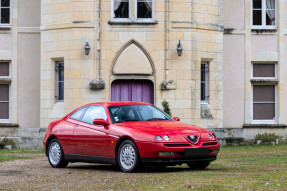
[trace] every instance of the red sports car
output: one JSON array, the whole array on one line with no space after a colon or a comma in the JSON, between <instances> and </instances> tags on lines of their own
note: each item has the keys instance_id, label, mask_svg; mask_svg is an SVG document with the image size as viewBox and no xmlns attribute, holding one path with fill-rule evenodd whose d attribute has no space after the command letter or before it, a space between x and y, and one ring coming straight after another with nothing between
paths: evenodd
<instances>
[{"instance_id":1,"label":"red sports car","mask_svg":"<svg viewBox=\"0 0 287 191\"><path fill-rule=\"evenodd\" d=\"M101 163L118 165L121 170L125 172L131 172L144 165L161 166L166 166L179 165L185 163L192 169L205 169L211 162L215 160L220 148L219 142L214 133L206 129L179 122L179 118L172 118L162 111L150 104L134 102L108 102L106 103L95 103L82 106L61 119L50 123L43 140L44 146L50 165L55 168L63 168L67 166L69 162L84 162Z\"/></svg>"}]
</instances>

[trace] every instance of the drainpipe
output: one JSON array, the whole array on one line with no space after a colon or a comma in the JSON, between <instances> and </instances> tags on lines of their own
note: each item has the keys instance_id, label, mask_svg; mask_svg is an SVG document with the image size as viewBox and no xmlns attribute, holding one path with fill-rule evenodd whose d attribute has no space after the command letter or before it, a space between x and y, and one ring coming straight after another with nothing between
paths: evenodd
<instances>
[{"instance_id":1,"label":"drainpipe","mask_svg":"<svg viewBox=\"0 0 287 191\"><path fill-rule=\"evenodd\" d=\"M105 89L105 84L104 80L101 79L101 72L100 74L101 66L101 39L102 29L101 12L101 5L102 1L100 0L98 2L98 20L97 25L98 31L96 39L97 43L97 48L96 71L96 79L91 81L90 84L90 89L92 90L96 90Z\"/></svg>"}]
</instances>

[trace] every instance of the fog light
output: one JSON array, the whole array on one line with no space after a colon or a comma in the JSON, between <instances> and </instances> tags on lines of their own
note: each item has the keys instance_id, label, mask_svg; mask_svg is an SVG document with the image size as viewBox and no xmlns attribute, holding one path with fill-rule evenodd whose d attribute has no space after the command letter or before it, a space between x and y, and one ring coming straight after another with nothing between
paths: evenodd
<instances>
[{"instance_id":1,"label":"fog light","mask_svg":"<svg viewBox=\"0 0 287 191\"><path fill-rule=\"evenodd\" d=\"M220 151L217 149L215 150L214 151L213 149L212 154L216 154Z\"/></svg>"},{"instance_id":2,"label":"fog light","mask_svg":"<svg viewBox=\"0 0 287 191\"><path fill-rule=\"evenodd\" d=\"M172 152L159 152L159 156L174 156L176 155Z\"/></svg>"}]
</instances>

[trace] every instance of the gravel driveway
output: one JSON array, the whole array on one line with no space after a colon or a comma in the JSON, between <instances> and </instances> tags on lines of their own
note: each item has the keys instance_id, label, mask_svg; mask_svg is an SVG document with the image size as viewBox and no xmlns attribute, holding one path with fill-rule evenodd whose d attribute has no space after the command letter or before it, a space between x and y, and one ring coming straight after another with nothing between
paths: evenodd
<instances>
[{"instance_id":1,"label":"gravel driveway","mask_svg":"<svg viewBox=\"0 0 287 191\"><path fill-rule=\"evenodd\" d=\"M47 157L42 154L31 155L23 154L20 156L33 157L33 159L17 160L0 163L0 190L43 190L51 190L55 191L60 190L135 190L143 190L138 186L142 185L144 187L148 186L151 182L158 184L162 180L160 179L155 181L155 177L157 173L164 174L167 172L173 173L177 173L184 170L188 170L188 168L155 168L150 167L145 169L139 173L122 173L115 167L111 165L105 165L82 163L69 163L68 167L63 169L57 169L51 168L48 162ZM160 185L155 187L157 189L162 189Z\"/></svg>"}]
</instances>

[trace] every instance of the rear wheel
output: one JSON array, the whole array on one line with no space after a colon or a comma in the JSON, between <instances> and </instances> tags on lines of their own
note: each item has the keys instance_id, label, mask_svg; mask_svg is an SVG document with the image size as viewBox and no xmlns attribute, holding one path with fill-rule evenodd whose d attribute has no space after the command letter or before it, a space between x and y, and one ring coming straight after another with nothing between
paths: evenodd
<instances>
[{"instance_id":1,"label":"rear wheel","mask_svg":"<svg viewBox=\"0 0 287 191\"><path fill-rule=\"evenodd\" d=\"M210 162L188 162L187 165L192 169L204 169L209 166Z\"/></svg>"},{"instance_id":2,"label":"rear wheel","mask_svg":"<svg viewBox=\"0 0 287 191\"><path fill-rule=\"evenodd\" d=\"M124 172L132 172L136 170L140 165L140 156L137 147L134 142L130 141L131 140L126 140L121 144L119 148L117 157L119 168Z\"/></svg>"},{"instance_id":3,"label":"rear wheel","mask_svg":"<svg viewBox=\"0 0 287 191\"><path fill-rule=\"evenodd\" d=\"M65 161L64 157L64 153L61 145L59 140L57 139L52 139L48 147L48 158L50 165L54 168L65 168L68 164L69 163Z\"/></svg>"}]
</instances>

